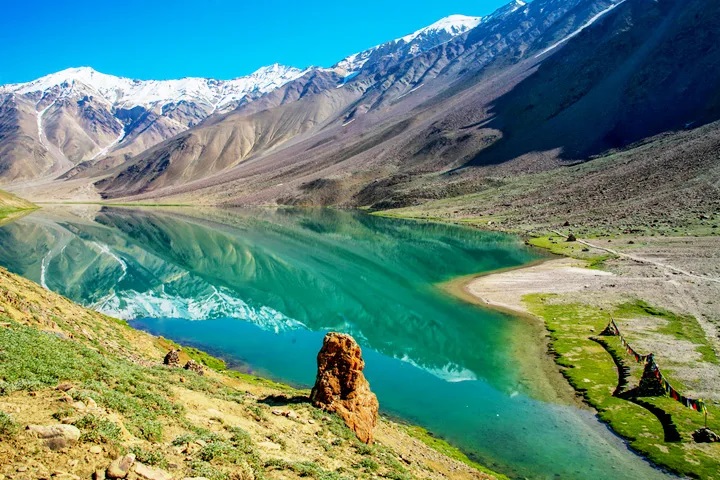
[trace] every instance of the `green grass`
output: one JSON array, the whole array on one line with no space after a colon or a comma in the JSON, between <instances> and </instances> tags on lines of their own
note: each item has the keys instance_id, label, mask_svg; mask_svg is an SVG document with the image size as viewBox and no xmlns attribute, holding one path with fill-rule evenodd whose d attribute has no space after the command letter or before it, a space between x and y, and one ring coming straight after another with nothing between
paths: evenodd
<instances>
[{"instance_id":1,"label":"green grass","mask_svg":"<svg viewBox=\"0 0 720 480\"><path fill-rule=\"evenodd\" d=\"M84 442L113 444L120 441L122 436L122 431L118 425L111 421L90 414L84 416L73 424L83 432L81 436L80 441Z\"/></svg>"},{"instance_id":2,"label":"green grass","mask_svg":"<svg viewBox=\"0 0 720 480\"><path fill-rule=\"evenodd\" d=\"M718 359L714 350L707 340L705 333L695 317L688 315L679 315L663 309L651 306L644 302L639 300L634 302L630 302L620 305L616 310L614 315L619 318L630 318L640 316L659 318L664 320L668 323L656 331L659 333L672 336L677 339L689 341L697 345L696 350L702 354L702 360L707 362L718 363Z\"/></svg>"},{"instance_id":3,"label":"green grass","mask_svg":"<svg viewBox=\"0 0 720 480\"><path fill-rule=\"evenodd\" d=\"M74 341L62 339L52 334L21 325L8 320L12 327L0 329L0 395L6 395L19 390L31 391L54 386L63 381L71 381L77 388L71 392L76 400L91 396L100 405L113 409L124 416L127 428L137 437L153 441L163 440L163 417L174 417L185 414L183 407L172 400L162 386L167 385L169 371L161 368L148 369L108 354L102 354Z\"/></svg>"},{"instance_id":4,"label":"green grass","mask_svg":"<svg viewBox=\"0 0 720 480\"><path fill-rule=\"evenodd\" d=\"M602 331L608 322L608 313L589 305L554 303L555 295L528 295L524 299L532 312L544 319L551 336L552 347L557 356L557 363L563 367L563 373L571 384L598 412L599 417L627 440L632 448L642 453L655 463L692 478L719 479L718 464L720 449L715 446L698 446L691 439L691 432L703 426L704 420L702 415L667 397L647 397L642 399L670 415L682 437L682 442L664 442L664 431L657 417L646 409L631 402L612 396L618 381L616 366L610 354L600 345L590 339ZM645 305L636 303L625 305L616 312L617 316L635 313L639 307L646 312ZM720 429L719 412L714 406L710 406L709 426L716 431ZM604 337L617 356L625 355L616 337Z\"/></svg>"},{"instance_id":5,"label":"green grass","mask_svg":"<svg viewBox=\"0 0 720 480\"><path fill-rule=\"evenodd\" d=\"M0 411L0 439L7 438L11 437L16 434L19 428L12 417L4 412Z\"/></svg>"},{"instance_id":6,"label":"green grass","mask_svg":"<svg viewBox=\"0 0 720 480\"><path fill-rule=\"evenodd\" d=\"M491 470L473 461L464 453L459 449L444 440L431 435L428 431L423 428L418 426L406 425L405 430L409 435L421 441L426 445L444 455L459 461L481 472L495 476L498 480L507 479L507 477Z\"/></svg>"}]
</instances>

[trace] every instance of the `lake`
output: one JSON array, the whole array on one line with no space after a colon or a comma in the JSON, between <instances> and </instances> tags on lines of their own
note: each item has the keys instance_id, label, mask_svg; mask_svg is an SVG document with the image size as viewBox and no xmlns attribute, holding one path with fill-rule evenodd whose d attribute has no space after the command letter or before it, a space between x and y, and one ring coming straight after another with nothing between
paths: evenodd
<instances>
[{"instance_id":1,"label":"lake","mask_svg":"<svg viewBox=\"0 0 720 480\"><path fill-rule=\"evenodd\" d=\"M629 451L625 445L568 395L547 393L551 382L538 366L548 364L538 324L480 308L449 296L440 285L459 276L519 266L542 258L513 236L439 224L381 218L354 211L285 209L222 210L218 209L141 209L77 206L43 209L0 228L0 265L91 308L128 320L134 327L206 350L225 359L234 368L304 387L311 387L316 373L315 359L326 331L351 333L363 348L367 377L384 413L418 424L459 446L477 461L515 478L630 479L669 478Z\"/></svg>"}]
</instances>

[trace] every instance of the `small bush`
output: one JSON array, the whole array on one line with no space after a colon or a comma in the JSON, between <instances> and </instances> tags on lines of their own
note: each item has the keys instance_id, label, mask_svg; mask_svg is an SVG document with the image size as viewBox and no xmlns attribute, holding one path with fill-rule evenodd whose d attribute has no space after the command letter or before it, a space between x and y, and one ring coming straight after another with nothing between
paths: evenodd
<instances>
[{"instance_id":1,"label":"small bush","mask_svg":"<svg viewBox=\"0 0 720 480\"><path fill-rule=\"evenodd\" d=\"M112 443L120 440L122 435L122 431L118 425L108 420L89 414L76 421L74 425L82 431L81 442L100 443Z\"/></svg>"},{"instance_id":2,"label":"small bush","mask_svg":"<svg viewBox=\"0 0 720 480\"><path fill-rule=\"evenodd\" d=\"M159 451L152 451L146 450L138 446L131 447L131 452L136 455L136 459L140 462L148 465L155 466L162 468L166 468L167 464L167 461L163 453Z\"/></svg>"},{"instance_id":3,"label":"small bush","mask_svg":"<svg viewBox=\"0 0 720 480\"><path fill-rule=\"evenodd\" d=\"M0 438L5 438L13 436L18 430L18 425L14 421L11 416L1 411L0 412Z\"/></svg>"}]
</instances>

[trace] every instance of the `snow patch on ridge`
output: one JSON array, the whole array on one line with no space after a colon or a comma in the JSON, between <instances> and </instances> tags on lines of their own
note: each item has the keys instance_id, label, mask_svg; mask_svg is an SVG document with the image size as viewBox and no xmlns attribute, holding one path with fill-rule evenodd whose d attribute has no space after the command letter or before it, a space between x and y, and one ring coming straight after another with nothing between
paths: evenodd
<instances>
[{"instance_id":1,"label":"snow patch on ridge","mask_svg":"<svg viewBox=\"0 0 720 480\"><path fill-rule=\"evenodd\" d=\"M599 19L612 10L626 1L627 0L621 0L620 2L616 3L601 11L587 21L586 23L576 30L559 41L542 51L542 52L538 54L533 58L537 58L555 49L565 42L573 38L589 27L593 24Z\"/></svg>"}]
</instances>

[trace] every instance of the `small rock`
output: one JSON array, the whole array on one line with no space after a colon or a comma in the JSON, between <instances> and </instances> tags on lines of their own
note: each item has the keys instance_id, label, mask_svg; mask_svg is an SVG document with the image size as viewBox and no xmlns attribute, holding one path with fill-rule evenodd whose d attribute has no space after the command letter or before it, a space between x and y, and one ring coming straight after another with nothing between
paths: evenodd
<instances>
[{"instance_id":1,"label":"small rock","mask_svg":"<svg viewBox=\"0 0 720 480\"><path fill-rule=\"evenodd\" d=\"M77 427L70 425L59 424L50 426L34 425L29 425L26 430L32 435L43 440L47 447L53 450L58 450L75 444L79 440L81 432Z\"/></svg>"},{"instance_id":2,"label":"small rock","mask_svg":"<svg viewBox=\"0 0 720 480\"><path fill-rule=\"evenodd\" d=\"M101 454L103 450L101 449L103 448L97 445L94 445L90 447L89 452L95 454Z\"/></svg>"},{"instance_id":3,"label":"small rock","mask_svg":"<svg viewBox=\"0 0 720 480\"><path fill-rule=\"evenodd\" d=\"M180 367L180 358L179 354L182 349L173 349L167 353L164 359L163 363L168 366L173 367Z\"/></svg>"},{"instance_id":4,"label":"small rock","mask_svg":"<svg viewBox=\"0 0 720 480\"><path fill-rule=\"evenodd\" d=\"M80 411L84 411L87 408L84 402L80 401L77 401L72 404L72 407Z\"/></svg>"},{"instance_id":5,"label":"small rock","mask_svg":"<svg viewBox=\"0 0 720 480\"><path fill-rule=\"evenodd\" d=\"M299 418L298 414L293 411L288 411L285 415L287 418L295 420Z\"/></svg>"},{"instance_id":6,"label":"small rock","mask_svg":"<svg viewBox=\"0 0 720 480\"><path fill-rule=\"evenodd\" d=\"M64 392L61 392L58 401L72 404L74 400L73 399L70 395Z\"/></svg>"},{"instance_id":7,"label":"small rock","mask_svg":"<svg viewBox=\"0 0 720 480\"><path fill-rule=\"evenodd\" d=\"M566 242L575 242L577 239L575 235L571 233L567 236Z\"/></svg>"},{"instance_id":8,"label":"small rock","mask_svg":"<svg viewBox=\"0 0 720 480\"><path fill-rule=\"evenodd\" d=\"M93 476L94 480L105 480L106 478L105 471L103 470L98 470L94 472Z\"/></svg>"},{"instance_id":9,"label":"small rock","mask_svg":"<svg viewBox=\"0 0 720 480\"><path fill-rule=\"evenodd\" d=\"M26 472L28 469L28 467L26 466L20 466L15 470L18 472Z\"/></svg>"},{"instance_id":10,"label":"small rock","mask_svg":"<svg viewBox=\"0 0 720 480\"><path fill-rule=\"evenodd\" d=\"M187 370L192 371L198 374L199 375L204 375L205 371L204 367L195 361L191 359L185 364L184 369Z\"/></svg>"},{"instance_id":11,"label":"small rock","mask_svg":"<svg viewBox=\"0 0 720 480\"><path fill-rule=\"evenodd\" d=\"M207 445L207 442L201 439L197 439L195 443L203 447Z\"/></svg>"},{"instance_id":12,"label":"small rock","mask_svg":"<svg viewBox=\"0 0 720 480\"><path fill-rule=\"evenodd\" d=\"M131 453L112 461L107 469L106 474L108 478L118 479L119 478L126 478L129 472L135 461L136 456Z\"/></svg>"},{"instance_id":13,"label":"small rock","mask_svg":"<svg viewBox=\"0 0 720 480\"><path fill-rule=\"evenodd\" d=\"M312 419L309 419L307 422L307 423L312 425L316 423L316 421Z\"/></svg>"},{"instance_id":14,"label":"small rock","mask_svg":"<svg viewBox=\"0 0 720 480\"><path fill-rule=\"evenodd\" d=\"M278 410L272 410L272 414L278 416L282 416L284 415L282 411Z\"/></svg>"},{"instance_id":15,"label":"small rock","mask_svg":"<svg viewBox=\"0 0 720 480\"><path fill-rule=\"evenodd\" d=\"M97 409L98 407L98 406L95 400L91 398L88 398L86 402L87 407L91 409Z\"/></svg>"},{"instance_id":16,"label":"small rock","mask_svg":"<svg viewBox=\"0 0 720 480\"><path fill-rule=\"evenodd\" d=\"M698 443L713 443L720 442L720 436L708 428L704 427L697 430L692 433L693 440Z\"/></svg>"},{"instance_id":17,"label":"small rock","mask_svg":"<svg viewBox=\"0 0 720 480\"><path fill-rule=\"evenodd\" d=\"M68 382L62 382L55 388L58 390L64 392L66 392L74 388L73 384L72 384Z\"/></svg>"},{"instance_id":18,"label":"small rock","mask_svg":"<svg viewBox=\"0 0 720 480\"><path fill-rule=\"evenodd\" d=\"M168 473L163 470L155 468L150 467L139 462L135 463L134 471L139 477L148 480L171 480L172 476Z\"/></svg>"}]
</instances>

